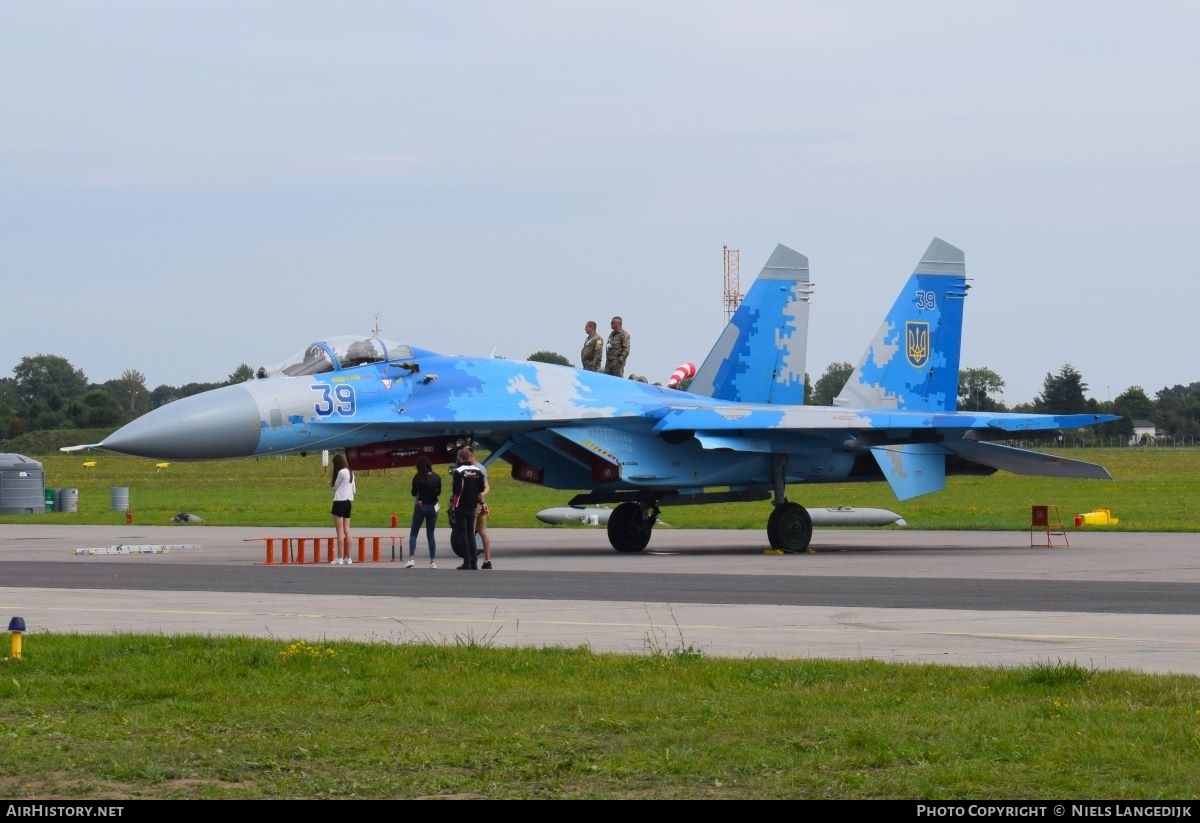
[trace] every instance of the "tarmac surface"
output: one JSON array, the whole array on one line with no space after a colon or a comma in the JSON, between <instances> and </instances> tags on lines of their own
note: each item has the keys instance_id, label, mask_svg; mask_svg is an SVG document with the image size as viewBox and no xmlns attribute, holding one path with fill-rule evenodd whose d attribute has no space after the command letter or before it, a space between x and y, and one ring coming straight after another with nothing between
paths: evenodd
<instances>
[{"instance_id":1,"label":"tarmac surface","mask_svg":"<svg viewBox=\"0 0 1200 823\"><path fill-rule=\"evenodd\" d=\"M27 624L26 650L35 649L37 632L247 635L293 639L576 647L631 653L696 651L708 656L876 659L903 662L998 666L1073 663L1089 668L1200 674L1200 536L1187 534L1070 531L1070 547L1045 548L1045 533L818 529L812 554L770 555L763 531L656 529L647 552L623 555L610 550L603 527L492 529L494 571L458 572L446 529L438 529L439 569L430 569L422 536L414 569L403 568L405 534L387 529L363 529L362 561L348 568L323 562L331 529L226 528L205 526L122 526L0 525L0 616L22 616ZM313 537L321 537L322 562L313 564ZM273 563L265 563L267 537L273 540ZM298 561L299 537L305 537L305 564Z\"/></svg>"}]
</instances>

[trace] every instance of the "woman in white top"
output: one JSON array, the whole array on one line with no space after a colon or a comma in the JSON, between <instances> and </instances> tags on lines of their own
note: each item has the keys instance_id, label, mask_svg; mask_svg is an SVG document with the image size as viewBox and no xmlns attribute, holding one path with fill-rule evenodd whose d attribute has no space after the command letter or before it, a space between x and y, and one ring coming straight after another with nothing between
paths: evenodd
<instances>
[{"instance_id":1,"label":"woman in white top","mask_svg":"<svg viewBox=\"0 0 1200 823\"><path fill-rule=\"evenodd\" d=\"M336 538L336 558L331 562L335 565L348 565L353 563L350 553L350 525L352 502L354 498L355 488L353 475L348 466L348 462L344 454L338 453L333 457L333 476L331 483L333 494L332 512Z\"/></svg>"}]
</instances>

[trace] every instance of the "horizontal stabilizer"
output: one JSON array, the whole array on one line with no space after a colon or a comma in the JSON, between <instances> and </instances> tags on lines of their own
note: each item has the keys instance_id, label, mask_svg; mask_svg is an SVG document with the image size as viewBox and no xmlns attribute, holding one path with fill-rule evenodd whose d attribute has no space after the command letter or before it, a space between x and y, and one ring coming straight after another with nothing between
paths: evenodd
<instances>
[{"instance_id":1,"label":"horizontal stabilizer","mask_svg":"<svg viewBox=\"0 0 1200 823\"><path fill-rule=\"evenodd\" d=\"M870 450L897 498L901 501L941 490L945 485L945 451L939 447L928 444L903 444L874 447Z\"/></svg>"},{"instance_id":2,"label":"horizontal stabilizer","mask_svg":"<svg viewBox=\"0 0 1200 823\"><path fill-rule=\"evenodd\" d=\"M971 441L959 441L945 445L968 460L1019 475L1112 480L1109 471L1100 465L989 442Z\"/></svg>"}]
</instances>

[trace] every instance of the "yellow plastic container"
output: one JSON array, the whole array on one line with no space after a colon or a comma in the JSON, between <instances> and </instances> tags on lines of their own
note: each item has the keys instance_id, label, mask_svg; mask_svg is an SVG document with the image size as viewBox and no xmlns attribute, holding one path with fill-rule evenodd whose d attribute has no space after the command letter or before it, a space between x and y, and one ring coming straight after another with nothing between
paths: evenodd
<instances>
[{"instance_id":1,"label":"yellow plastic container","mask_svg":"<svg viewBox=\"0 0 1200 823\"><path fill-rule=\"evenodd\" d=\"M1078 525L1115 525L1119 523L1119 518L1113 517L1109 509L1096 509L1090 512L1081 514L1077 516Z\"/></svg>"}]
</instances>

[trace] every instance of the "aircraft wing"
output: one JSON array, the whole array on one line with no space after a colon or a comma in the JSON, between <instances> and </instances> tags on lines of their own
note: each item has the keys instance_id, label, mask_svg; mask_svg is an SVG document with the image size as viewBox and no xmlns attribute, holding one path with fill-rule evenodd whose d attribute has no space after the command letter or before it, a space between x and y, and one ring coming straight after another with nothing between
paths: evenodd
<instances>
[{"instance_id":1,"label":"aircraft wing","mask_svg":"<svg viewBox=\"0 0 1200 823\"><path fill-rule=\"evenodd\" d=\"M834 452L868 452L900 501L940 490L945 484L947 457L952 455L979 466L1025 475L1102 479L1112 479L1104 466L994 443L990 441L1040 435L1116 420L1113 415L1038 415L991 413L874 410L842 408L798 407L784 408L761 405L743 405L709 408L672 406L654 426L659 434L690 432L703 449L758 453L804 454L822 442Z\"/></svg>"},{"instance_id":2,"label":"aircraft wing","mask_svg":"<svg viewBox=\"0 0 1200 823\"><path fill-rule=\"evenodd\" d=\"M1005 435L1017 437L1025 433L1077 428L1117 420L1117 416L1097 414L1052 415L958 412L898 411L883 409L858 409L835 407L784 407L761 404L728 405L712 407L672 405L661 417L655 427L655 432L690 431L722 432L734 430L746 433L771 430L818 433L836 430L850 432L923 430L952 432L973 440L1006 439Z\"/></svg>"}]
</instances>

